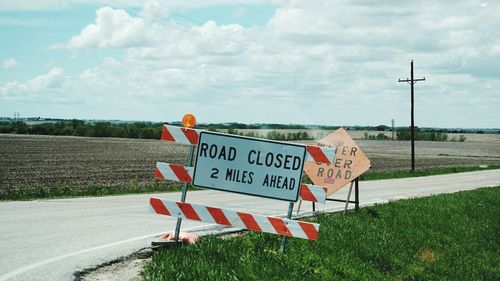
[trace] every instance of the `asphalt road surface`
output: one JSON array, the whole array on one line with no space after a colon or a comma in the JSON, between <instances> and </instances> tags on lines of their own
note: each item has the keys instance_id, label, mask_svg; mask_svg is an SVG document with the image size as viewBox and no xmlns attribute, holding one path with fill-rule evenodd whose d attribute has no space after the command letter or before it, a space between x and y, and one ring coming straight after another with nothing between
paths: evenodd
<instances>
[{"instance_id":1,"label":"asphalt road surface","mask_svg":"<svg viewBox=\"0 0 500 281\"><path fill-rule=\"evenodd\" d=\"M8 202L0 202L0 281L7 280L72 280L74 272L125 256L150 245L160 234L172 232L175 227L175 219L154 214L149 206L150 195L129 195L125 196ZM416 178L360 182L360 197L361 205L368 205L406 198L428 196L434 194L447 193L484 187L500 185L500 170L485 171ZM288 203L280 201L216 191L208 190L188 192L187 202L220 207L260 214L283 215L287 211ZM220 229L220 227L184 220L182 226L182 231L196 231ZM346 204L335 202L319 204L317 209L324 211L337 211L343 209ZM155 194L152 196L173 200L180 200L180 192L172 193ZM330 197L345 198L348 188L344 188ZM311 202L303 202L301 212L311 210Z\"/></svg>"}]
</instances>

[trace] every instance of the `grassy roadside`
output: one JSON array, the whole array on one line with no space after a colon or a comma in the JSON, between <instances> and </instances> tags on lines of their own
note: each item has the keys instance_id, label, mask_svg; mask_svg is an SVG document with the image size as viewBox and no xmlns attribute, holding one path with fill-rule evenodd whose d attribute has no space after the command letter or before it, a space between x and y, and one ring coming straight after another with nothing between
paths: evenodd
<instances>
[{"instance_id":1,"label":"grassy roadside","mask_svg":"<svg viewBox=\"0 0 500 281\"><path fill-rule=\"evenodd\" d=\"M358 213L320 215L310 220L321 223L319 241L290 239L284 255L276 253L280 240L279 236L253 232L227 239L212 237L202 239L198 244L154 254L152 262L145 267L142 274L145 280L366 280L498 280L500 269L500 186L472 191L399 201L363 209Z\"/></svg>"},{"instance_id":2,"label":"grassy roadside","mask_svg":"<svg viewBox=\"0 0 500 281\"><path fill-rule=\"evenodd\" d=\"M62 183L58 185L50 187L41 186L11 189L8 188L0 189L0 201L11 200L24 200L45 199L68 198L90 196L102 196L166 192L173 192L181 190L181 185L175 184L171 182L161 181L155 181L154 184L143 186L139 185L136 179L131 179L129 184L120 188L96 184L82 186L74 183ZM474 166L466 167L448 167L430 168L418 170L414 173L410 171L370 172L363 174L360 179L363 181L385 179L414 177L436 175L483 170L500 169L500 164L498 165L489 165L485 167ZM196 188L190 187L190 190L201 190Z\"/></svg>"},{"instance_id":3,"label":"grassy roadside","mask_svg":"<svg viewBox=\"0 0 500 281\"><path fill-rule=\"evenodd\" d=\"M496 164L492 165L479 166L457 167L437 167L433 168L417 169L414 173L409 170L404 170L381 172L367 172L360 177L360 180L364 181L373 180L392 179L399 178L418 177L425 176L440 175L456 173L477 171L497 169L500 169L500 164Z\"/></svg>"},{"instance_id":4,"label":"grassy roadside","mask_svg":"<svg viewBox=\"0 0 500 281\"><path fill-rule=\"evenodd\" d=\"M42 186L22 188L18 188L14 190L8 189L0 192L0 200L22 200L45 199L68 198L91 196L95 197L102 196L133 194L164 192L173 192L181 190L181 185L173 185L170 183L163 181L155 181L154 184L142 186L138 185L136 181L133 178L128 185L124 187L112 187L98 184L84 185L66 183L62 183L55 186L47 187Z\"/></svg>"}]
</instances>

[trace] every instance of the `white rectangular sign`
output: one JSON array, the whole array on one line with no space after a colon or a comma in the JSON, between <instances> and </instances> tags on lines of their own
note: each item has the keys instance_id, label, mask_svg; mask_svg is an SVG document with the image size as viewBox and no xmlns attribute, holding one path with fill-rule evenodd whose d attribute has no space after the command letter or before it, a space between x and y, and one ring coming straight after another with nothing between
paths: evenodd
<instances>
[{"instance_id":1,"label":"white rectangular sign","mask_svg":"<svg viewBox=\"0 0 500 281\"><path fill-rule=\"evenodd\" d=\"M201 132L198 145L197 156L192 185L200 187L233 192L294 202L298 200L306 149L304 145L293 144L228 135L209 132Z\"/></svg>"}]
</instances>

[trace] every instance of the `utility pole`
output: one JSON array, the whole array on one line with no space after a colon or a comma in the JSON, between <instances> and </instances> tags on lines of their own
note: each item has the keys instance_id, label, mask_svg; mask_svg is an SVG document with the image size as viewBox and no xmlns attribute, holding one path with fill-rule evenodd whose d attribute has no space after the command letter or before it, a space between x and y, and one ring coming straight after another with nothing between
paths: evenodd
<instances>
[{"instance_id":1,"label":"utility pole","mask_svg":"<svg viewBox=\"0 0 500 281\"><path fill-rule=\"evenodd\" d=\"M393 119L391 120L392 128L392 139L394 142L395 138L394 134L395 127L394 129L395 125L395 119Z\"/></svg>"},{"instance_id":2,"label":"utility pole","mask_svg":"<svg viewBox=\"0 0 500 281\"><path fill-rule=\"evenodd\" d=\"M415 142L414 121L414 84L418 81L425 81L425 77L417 79L414 79L413 60L411 60L411 79L399 79L398 82L406 82L410 84L411 88L411 150L412 168L412 172L416 171L415 170L415 147L414 140Z\"/></svg>"}]
</instances>

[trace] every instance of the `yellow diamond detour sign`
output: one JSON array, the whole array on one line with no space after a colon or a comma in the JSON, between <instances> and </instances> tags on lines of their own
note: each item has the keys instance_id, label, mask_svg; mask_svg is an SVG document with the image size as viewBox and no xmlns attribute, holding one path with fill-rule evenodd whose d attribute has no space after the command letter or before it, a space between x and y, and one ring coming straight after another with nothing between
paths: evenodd
<instances>
[{"instance_id":1,"label":"yellow diamond detour sign","mask_svg":"<svg viewBox=\"0 0 500 281\"><path fill-rule=\"evenodd\" d=\"M320 185L327 188L327 196L332 194L365 172L370 169L371 165L370 161L357 144L354 142L345 129L340 128L318 141L318 145L323 146L337 148L335 160L332 164L325 164L313 162L305 162L304 169L307 175L315 185Z\"/></svg>"}]
</instances>

